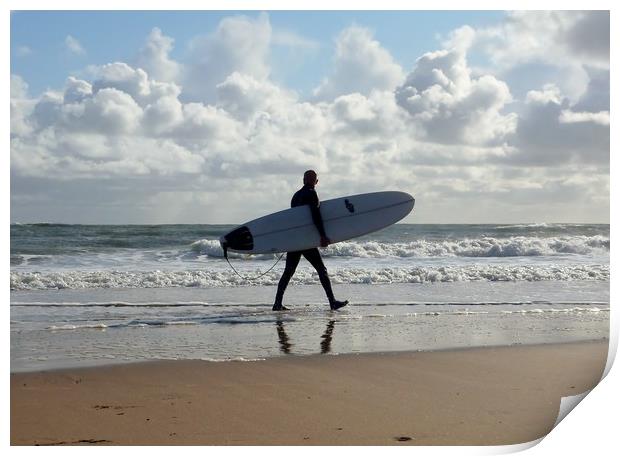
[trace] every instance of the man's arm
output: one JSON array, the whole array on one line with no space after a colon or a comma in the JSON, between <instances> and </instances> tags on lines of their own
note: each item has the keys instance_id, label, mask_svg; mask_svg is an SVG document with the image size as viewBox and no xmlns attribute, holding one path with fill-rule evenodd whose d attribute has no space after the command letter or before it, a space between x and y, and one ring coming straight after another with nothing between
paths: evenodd
<instances>
[{"instance_id":1,"label":"man's arm","mask_svg":"<svg viewBox=\"0 0 620 456\"><path fill-rule=\"evenodd\" d=\"M325 231L322 217L320 212L319 205L320 205L318 197L315 191L312 191L312 200L309 205L310 207L313 221L319 232L322 238L327 238Z\"/></svg>"}]
</instances>

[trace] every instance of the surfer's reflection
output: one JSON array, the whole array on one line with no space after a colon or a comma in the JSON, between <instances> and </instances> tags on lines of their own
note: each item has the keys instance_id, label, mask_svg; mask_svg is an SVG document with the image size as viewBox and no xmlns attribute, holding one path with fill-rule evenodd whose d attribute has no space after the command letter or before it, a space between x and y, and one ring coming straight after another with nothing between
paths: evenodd
<instances>
[{"instance_id":1,"label":"surfer's reflection","mask_svg":"<svg viewBox=\"0 0 620 456\"><path fill-rule=\"evenodd\" d=\"M290 354L291 350L292 344L288 335L285 330L283 321L279 317L276 321L276 328L278 336L278 340L280 347L280 351L285 354ZM331 350L332 335L335 324L335 320L331 319L327 324L326 330L321 337L320 348L320 354L328 354Z\"/></svg>"},{"instance_id":2,"label":"surfer's reflection","mask_svg":"<svg viewBox=\"0 0 620 456\"><path fill-rule=\"evenodd\" d=\"M290 349L292 345L289 340L289 338L284 328L283 323L281 319L276 319L276 327L281 351L286 354L290 354Z\"/></svg>"},{"instance_id":3,"label":"surfer's reflection","mask_svg":"<svg viewBox=\"0 0 620 456\"><path fill-rule=\"evenodd\" d=\"M331 350L332 333L335 325L335 320L330 320L327 325L327 327L323 335L321 336L322 340L320 344L321 350L321 354L328 354Z\"/></svg>"}]
</instances>

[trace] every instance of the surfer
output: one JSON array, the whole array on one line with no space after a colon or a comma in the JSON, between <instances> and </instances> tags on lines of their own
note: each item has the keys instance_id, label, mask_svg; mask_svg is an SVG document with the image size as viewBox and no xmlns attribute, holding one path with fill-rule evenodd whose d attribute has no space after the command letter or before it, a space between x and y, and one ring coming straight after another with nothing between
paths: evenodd
<instances>
[{"instance_id":1,"label":"surfer","mask_svg":"<svg viewBox=\"0 0 620 456\"><path fill-rule=\"evenodd\" d=\"M339 301L335 299L326 267L325 267L318 249L314 248L309 250L287 252L285 269L279 283L273 307L274 311L290 310L282 305L283 296L287 286L297 267L302 255L308 260L318 273L320 281L324 289L330 304L330 309L335 310L347 305L348 301ZM314 170L309 170L304 173L303 182L303 187L294 194L291 201L291 207L309 205L311 212L313 221L321 237L320 242L320 247L327 247L331 241L326 235L322 219L319 208L320 203L316 192L314 189L318 182L317 174Z\"/></svg>"}]
</instances>

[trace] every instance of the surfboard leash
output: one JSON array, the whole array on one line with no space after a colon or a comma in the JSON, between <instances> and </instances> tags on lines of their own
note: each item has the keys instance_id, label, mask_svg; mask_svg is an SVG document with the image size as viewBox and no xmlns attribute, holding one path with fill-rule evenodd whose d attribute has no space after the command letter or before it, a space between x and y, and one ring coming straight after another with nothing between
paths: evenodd
<instances>
[{"instance_id":1,"label":"surfboard leash","mask_svg":"<svg viewBox=\"0 0 620 456\"><path fill-rule=\"evenodd\" d=\"M229 265L235 273L238 276L243 280L251 280L249 281L255 280L262 277L268 273L277 265L284 255L286 253L282 253L280 256L272 266L266 271L254 277L243 277L234 267L228 259L227 250L226 246L223 246L224 256L224 257Z\"/></svg>"}]
</instances>

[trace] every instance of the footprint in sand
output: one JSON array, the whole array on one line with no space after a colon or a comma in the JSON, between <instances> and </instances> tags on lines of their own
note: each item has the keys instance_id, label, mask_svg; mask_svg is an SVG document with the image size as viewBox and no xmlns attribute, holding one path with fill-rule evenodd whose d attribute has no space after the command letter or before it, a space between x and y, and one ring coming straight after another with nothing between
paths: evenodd
<instances>
[{"instance_id":1,"label":"footprint in sand","mask_svg":"<svg viewBox=\"0 0 620 456\"><path fill-rule=\"evenodd\" d=\"M406 436L398 436L400 437L395 437L395 441L396 440L400 442L404 442L414 440L410 437Z\"/></svg>"}]
</instances>

